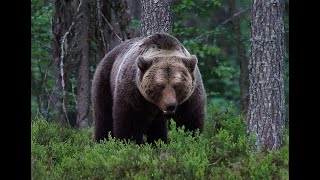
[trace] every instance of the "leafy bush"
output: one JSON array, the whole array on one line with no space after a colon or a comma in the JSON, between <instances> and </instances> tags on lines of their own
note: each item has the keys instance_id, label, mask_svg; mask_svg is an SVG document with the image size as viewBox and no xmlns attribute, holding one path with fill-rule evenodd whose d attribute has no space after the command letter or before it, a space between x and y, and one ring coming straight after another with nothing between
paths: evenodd
<instances>
[{"instance_id":1,"label":"leafy bush","mask_svg":"<svg viewBox=\"0 0 320 180\"><path fill-rule=\"evenodd\" d=\"M240 96L239 82L240 70L237 60L237 56L235 37L232 32L232 26L228 25L222 25L222 22L229 18L225 10L223 10L226 5L222 0L182 0L181 1L173 2L173 18L172 35L178 38L190 53L196 55L199 61L198 65L200 70L207 94L208 101L215 104L234 103L240 111ZM241 29L246 31L242 33L241 37L249 43L247 34L249 34L249 25L247 21ZM249 3L246 3L240 6L244 7ZM241 17L243 23L244 17Z\"/></svg>"},{"instance_id":2,"label":"leafy bush","mask_svg":"<svg viewBox=\"0 0 320 180\"><path fill-rule=\"evenodd\" d=\"M177 128L174 120L171 120L168 135L170 143L166 144L159 140L154 144L138 145L129 141L122 141L111 137L99 144L94 142L92 138L92 128L85 130L81 130L63 127L56 123L49 123L42 119L32 121L32 178L35 179L288 179L288 135L286 135L286 144L281 150L273 150L265 152L259 152L249 149L254 140L246 137L246 128L242 117L235 114L233 110L230 106L220 107L209 105L207 111L207 115L205 133L201 134L197 131L193 136L191 132L184 131L184 127Z\"/></svg>"}]
</instances>

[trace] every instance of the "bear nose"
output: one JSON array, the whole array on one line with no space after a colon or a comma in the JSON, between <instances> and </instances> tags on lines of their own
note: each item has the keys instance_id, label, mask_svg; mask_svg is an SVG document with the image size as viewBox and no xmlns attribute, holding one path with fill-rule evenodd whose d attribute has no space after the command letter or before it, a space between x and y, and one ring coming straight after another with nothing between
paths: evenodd
<instances>
[{"instance_id":1,"label":"bear nose","mask_svg":"<svg viewBox=\"0 0 320 180\"><path fill-rule=\"evenodd\" d=\"M171 103L167 105L166 108L167 111L175 111L176 107L176 103Z\"/></svg>"}]
</instances>

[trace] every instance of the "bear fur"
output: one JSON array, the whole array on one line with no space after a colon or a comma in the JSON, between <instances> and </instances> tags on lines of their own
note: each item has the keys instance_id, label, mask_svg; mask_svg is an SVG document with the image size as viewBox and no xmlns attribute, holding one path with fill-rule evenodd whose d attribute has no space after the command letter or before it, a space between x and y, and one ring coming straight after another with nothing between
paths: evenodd
<instances>
[{"instance_id":1,"label":"bear fur","mask_svg":"<svg viewBox=\"0 0 320 180\"><path fill-rule=\"evenodd\" d=\"M92 86L92 99L94 115L94 138L97 141L107 138L109 130L111 135L117 138L134 140L138 144L143 143L143 136L146 135L147 142L151 143L159 139L167 143L168 119L173 118L178 126L184 125L187 130L193 131L199 129L203 133L204 127L206 96L201 76L197 64L198 61L196 56L190 54L176 38L168 34L162 33L157 33L144 38L136 38L125 41L116 47L105 56L98 65L94 75Z\"/></svg>"}]
</instances>

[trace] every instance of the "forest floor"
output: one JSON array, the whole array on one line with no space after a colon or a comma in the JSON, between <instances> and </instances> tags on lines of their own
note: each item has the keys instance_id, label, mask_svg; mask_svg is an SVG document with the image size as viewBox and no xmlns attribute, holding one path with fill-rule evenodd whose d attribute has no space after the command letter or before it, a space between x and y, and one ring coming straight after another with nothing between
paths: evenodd
<instances>
[{"instance_id":1,"label":"forest floor","mask_svg":"<svg viewBox=\"0 0 320 180\"><path fill-rule=\"evenodd\" d=\"M31 154L32 164L32 179L238 179L289 179L288 171L289 153L289 136L286 132L285 139L285 144L280 150L268 150L260 152L251 148L254 143L254 137L246 138L246 128L242 116L236 115L230 106L223 110L217 107L208 106L205 132L203 134L197 133L193 136L182 128L176 128L175 122L171 119L168 137L170 142L166 145L161 141L156 142L155 145L146 144L142 145L138 145L132 142L127 142L114 139L110 137L102 143L97 143L93 141L92 136L93 129L78 129L70 127L63 127L57 123L52 122L48 122L42 119L38 119L32 120Z\"/></svg>"}]
</instances>

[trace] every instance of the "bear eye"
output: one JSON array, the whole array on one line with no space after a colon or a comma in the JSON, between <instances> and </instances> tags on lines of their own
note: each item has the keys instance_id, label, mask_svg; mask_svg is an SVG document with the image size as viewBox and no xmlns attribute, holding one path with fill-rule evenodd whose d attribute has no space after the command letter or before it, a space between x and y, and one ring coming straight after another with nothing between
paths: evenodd
<instances>
[{"instance_id":1,"label":"bear eye","mask_svg":"<svg viewBox=\"0 0 320 180\"><path fill-rule=\"evenodd\" d=\"M160 84L156 86L158 87L156 88L160 89L164 89L165 86L162 84Z\"/></svg>"},{"instance_id":2,"label":"bear eye","mask_svg":"<svg viewBox=\"0 0 320 180\"><path fill-rule=\"evenodd\" d=\"M174 84L173 87L176 91L179 87L179 84Z\"/></svg>"}]
</instances>

